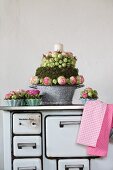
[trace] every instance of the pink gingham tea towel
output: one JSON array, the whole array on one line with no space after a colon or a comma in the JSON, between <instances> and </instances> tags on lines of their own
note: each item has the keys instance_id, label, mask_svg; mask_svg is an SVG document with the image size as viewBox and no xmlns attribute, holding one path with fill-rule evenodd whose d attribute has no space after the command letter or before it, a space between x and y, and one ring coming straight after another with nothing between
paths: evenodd
<instances>
[{"instance_id":1,"label":"pink gingham tea towel","mask_svg":"<svg viewBox=\"0 0 113 170\"><path fill-rule=\"evenodd\" d=\"M77 143L82 144L88 146L87 148L87 152L89 155L102 156L106 156L107 154L109 140L109 136L111 128L112 123L113 105L108 105L98 100L94 101L91 101L87 102L84 108L83 114L79 131L77 141Z\"/></svg>"},{"instance_id":2,"label":"pink gingham tea towel","mask_svg":"<svg viewBox=\"0 0 113 170\"><path fill-rule=\"evenodd\" d=\"M108 104L106 110L104 118L100 132L99 136L97 140L96 147L90 147L92 146L87 147L87 152L89 155L102 156L107 156L108 149L109 139L111 129L113 126L113 117L112 119L113 115L112 117L113 113L113 104Z\"/></svg>"}]
</instances>

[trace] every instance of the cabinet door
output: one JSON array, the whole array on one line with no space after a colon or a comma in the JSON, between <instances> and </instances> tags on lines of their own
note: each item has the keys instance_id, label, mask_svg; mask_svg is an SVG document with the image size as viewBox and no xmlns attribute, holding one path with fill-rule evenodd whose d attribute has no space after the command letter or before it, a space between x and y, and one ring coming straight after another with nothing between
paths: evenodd
<instances>
[{"instance_id":1,"label":"cabinet door","mask_svg":"<svg viewBox=\"0 0 113 170\"><path fill-rule=\"evenodd\" d=\"M13 140L13 144L14 156L26 157L31 156L41 156L41 150L42 152L41 147L41 137L39 136L15 136Z\"/></svg>"},{"instance_id":2,"label":"cabinet door","mask_svg":"<svg viewBox=\"0 0 113 170\"><path fill-rule=\"evenodd\" d=\"M80 126L81 116L49 116L47 117L46 118L46 155L49 157L80 157L87 156L86 149L87 148L83 146L76 143L79 127Z\"/></svg>"},{"instance_id":3,"label":"cabinet door","mask_svg":"<svg viewBox=\"0 0 113 170\"><path fill-rule=\"evenodd\" d=\"M77 159L71 160L73 159L69 159L65 160L59 160L58 163L58 170L89 170L89 160L85 159L87 160L83 159Z\"/></svg>"},{"instance_id":4,"label":"cabinet door","mask_svg":"<svg viewBox=\"0 0 113 170\"><path fill-rule=\"evenodd\" d=\"M13 170L41 170L41 160L39 159L33 158L35 159L30 158L32 159L15 159L13 162Z\"/></svg>"}]
</instances>

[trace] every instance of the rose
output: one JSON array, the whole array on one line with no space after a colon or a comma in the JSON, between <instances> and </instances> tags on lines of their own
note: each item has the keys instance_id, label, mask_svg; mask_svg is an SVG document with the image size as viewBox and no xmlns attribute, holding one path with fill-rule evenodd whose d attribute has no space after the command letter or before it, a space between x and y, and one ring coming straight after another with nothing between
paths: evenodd
<instances>
[{"instance_id":1,"label":"rose","mask_svg":"<svg viewBox=\"0 0 113 170\"><path fill-rule=\"evenodd\" d=\"M45 77L43 80L43 84L46 85L51 85L52 81L49 77Z\"/></svg>"},{"instance_id":2,"label":"rose","mask_svg":"<svg viewBox=\"0 0 113 170\"><path fill-rule=\"evenodd\" d=\"M82 91L81 90L80 98L84 98L93 99L97 99L98 98L98 94L96 90L94 90L90 87L87 88Z\"/></svg>"},{"instance_id":3,"label":"rose","mask_svg":"<svg viewBox=\"0 0 113 170\"><path fill-rule=\"evenodd\" d=\"M84 80L84 77L81 75L79 75L75 78L77 78L77 84L83 84Z\"/></svg>"},{"instance_id":4,"label":"rose","mask_svg":"<svg viewBox=\"0 0 113 170\"><path fill-rule=\"evenodd\" d=\"M27 90L26 93L30 95L36 95L40 94L40 91L38 90Z\"/></svg>"},{"instance_id":5,"label":"rose","mask_svg":"<svg viewBox=\"0 0 113 170\"><path fill-rule=\"evenodd\" d=\"M7 93L5 96L5 100L11 99L12 95L11 93Z\"/></svg>"},{"instance_id":6,"label":"rose","mask_svg":"<svg viewBox=\"0 0 113 170\"><path fill-rule=\"evenodd\" d=\"M68 56L73 56L73 53L71 52L66 52Z\"/></svg>"},{"instance_id":7,"label":"rose","mask_svg":"<svg viewBox=\"0 0 113 170\"><path fill-rule=\"evenodd\" d=\"M27 90L25 94L25 99L37 99L41 97L40 92L39 90L35 89L31 90Z\"/></svg>"},{"instance_id":8,"label":"rose","mask_svg":"<svg viewBox=\"0 0 113 170\"><path fill-rule=\"evenodd\" d=\"M42 55L45 56L47 57L52 55L52 52L50 51Z\"/></svg>"},{"instance_id":9,"label":"rose","mask_svg":"<svg viewBox=\"0 0 113 170\"><path fill-rule=\"evenodd\" d=\"M57 52L53 52L52 55L53 58L57 58L58 57L58 53Z\"/></svg>"},{"instance_id":10,"label":"rose","mask_svg":"<svg viewBox=\"0 0 113 170\"><path fill-rule=\"evenodd\" d=\"M66 56L67 57L68 56L66 52L62 52L62 56Z\"/></svg>"},{"instance_id":11,"label":"rose","mask_svg":"<svg viewBox=\"0 0 113 170\"><path fill-rule=\"evenodd\" d=\"M66 78L63 76L59 76L58 79L58 83L61 85L65 85L66 83Z\"/></svg>"},{"instance_id":12,"label":"rose","mask_svg":"<svg viewBox=\"0 0 113 170\"><path fill-rule=\"evenodd\" d=\"M73 85L77 83L77 81L76 77L72 76L70 78L70 83Z\"/></svg>"},{"instance_id":13,"label":"rose","mask_svg":"<svg viewBox=\"0 0 113 170\"><path fill-rule=\"evenodd\" d=\"M30 79L30 84L33 85L37 85L39 82L39 78L36 76L32 76Z\"/></svg>"},{"instance_id":14,"label":"rose","mask_svg":"<svg viewBox=\"0 0 113 170\"><path fill-rule=\"evenodd\" d=\"M12 91L12 93L21 93L26 91L22 89L17 89L19 90Z\"/></svg>"},{"instance_id":15,"label":"rose","mask_svg":"<svg viewBox=\"0 0 113 170\"><path fill-rule=\"evenodd\" d=\"M94 90L90 87L88 87L84 90L90 91Z\"/></svg>"},{"instance_id":16,"label":"rose","mask_svg":"<svg viewBox=\"0 0 113 170\"><path fill-rule=\"evenodd\" d=\"M82 98L87 98L88 96L89 95L85 92L82 93Z\"/></svg>"},{"instance_id":17,"label":"rose","mask_svg":"<svg viewBox=\"0 0 113 170\"><path fill-rule=\"evenodd\" d=\"M10 100L13 99L17 100L15 99L23 99L25 96L26 91L24 90L18 89L20 90L15 90L10 92L5 95L5 100L9 100L8 99Z\"/></svg>"}]
</instances>

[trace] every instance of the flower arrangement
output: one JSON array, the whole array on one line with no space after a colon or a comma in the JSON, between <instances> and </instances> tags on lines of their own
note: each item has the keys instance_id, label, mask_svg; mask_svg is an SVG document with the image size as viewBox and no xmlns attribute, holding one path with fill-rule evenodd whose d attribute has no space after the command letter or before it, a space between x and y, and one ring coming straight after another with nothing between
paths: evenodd
<instances>
[{"instance_id":1,"label":"flower arrangement","mask_svg":"<svg viewBox=\"0 0 113 170\"><path fill-rule=\"evenodd\" d=\"M41 98L42 96L40 95L40 91L36 89L32 89L34 90L17 90L11 91L5 95L5 96L4 100L7 101L8 106L19 106L28 105L32 105L32 106L41 104Z\"/></svg>"},{"instance_id":2,"label":"flower arrangement","mask_svg":"<svg viewBox=\"0 0 113 170\"><path fill-rule=\"evenodd\" d=\"M40 65L43 67L52 67L50 68L57 66L59 68L71 67L75 67L76 62L77 60L75 56L74 57L72 52L64 52L63 49L59 51L59 49L56 51L56 49L54 49L55 51L52 52L52 51L47 52L49 53L43 54L42 64Z\"/></svg>"},{"instance_id":3,"label":"flower arrangement","mask_svg":"<svg viewBox=\"0 0 113 170\"><path fill-rule=\"evenodd\" d=\"M8 106L20 106L24 105L25 91L26 90L13 90L15 91L10 91L10 92L6 94L4 99L6 102Z\"/></svg>"},{"instance_id":4,"label":"flower arrangement","mask_svg":"<svg viewBox=\"0 0 113 170\"><path fill-rule=\"evenodd\" d=\"M15 100L20 99L24 99L25 97L25 95L26 91L24 90L13 90L15 91L10 91L10 92L6 94L4 99L6 100L10 100L14 99Z\"/></svg>"},{"instance_id":5,"label":"flower arrangement","mask_svg":"<svg viewBox=\"0 0 113 170\"><path fill-rule=\"evenodd\" d=\"M27 90L25 94L25 101L27 106L36 106L41 104L42 102L42 98L41 100L42 96L40 95L40 91L36 89L32 89L34 90Z\"/></svg>"},{"instance_id":6,"label":"flower arrangement","mask_svg":"<svg viewBox=\"0 0 113 170\"><path fill-rule=\"evenodd\" d=\"M98 92L90 87L87 88L85 88L82 92L81 90L80 98L83 104L87 103L85 102L89 100L94 100L98 99Z\"/></svg>"},{"instance_id":7,"label":"flower arrangement","mask_svg":"<svg viewBox=\"0 0 113 170\"><path fill-rule=\"evenodd\" d=\"M30 79L30 85L38 85L39 84L48 86L49 85L79 85L84 83L84 77L81 75L77 75L79 76L71 76L68 78L67 78L64 76L60 76L56 78L53 79L47 76L43 78L40 79L38 76L32 76Z\"/></svg>"},{"instance_id":8,"label":"flower arrangement","mask_svg":"<svg viewBox=\"0 0 113 170\"><path fill-rule=\"evenodd\" d=\"M43 55L40 67L37 68L34 75L31 77L29 83L30 87L37 89L35 88L37 88L42 92L43 96L43 103L48 105L51 104L72 104L72 100L74 93L75 90L84 86L83 84L84 82L84 77L80 74L78 74L80 69L76 68L76 63L77 59L76 56L74 56L72 52L67 52L63 50L63 44L57 43L59 44L55 44L54 49L54 51L50 51L44 54Z\"/></svg>"},{"instance_id":9,"label":"flower arrangement","mask_svg":"<svg viewBox=\"0 0 113 170\"><path fill-rule=\"evenodd\" d=\"M36 89L32 89L34 90L27 90L25 93L25 99L40 99L41 98L40 91Z\"/></svg>"},{"instance_id":10,"label":"flower arrangement","mask_svg":"<svg viewBox=\"0 0 113 170\"><path fill-rule=\"evenodd\" d=\"M84 80L84 78L83 76L78 74L79 71L77 67L76 69L76 60L77 62L76 56L74 56L72 52L67 52L63 51L63 44L55 44L54 49L54 51L49 51L48 53L44 54L43 55L42 61L40 67L37 68L35 74L35 75L30 78L30 85L43 85L47 86L54 85L76 85L74 86L83 84Z\"/></svg>"}]
</instances>

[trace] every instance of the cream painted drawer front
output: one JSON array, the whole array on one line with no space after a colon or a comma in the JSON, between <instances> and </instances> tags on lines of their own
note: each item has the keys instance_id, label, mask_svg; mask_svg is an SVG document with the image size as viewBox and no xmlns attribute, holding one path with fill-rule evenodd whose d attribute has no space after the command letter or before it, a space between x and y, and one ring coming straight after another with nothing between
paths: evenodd
<instances>
[{"instance_id":1,"label":"cream painted drawer front","mask_svg":"<svg viewBox=\"0 0 113 170\"><path fill-rule=\"evenodd\" d=\"M47 116L46 119L46 155L49 157L79 157L88 156L86 152L86 148L85 147L78 144L76 142L77 137L80 123L81 119L81 116Z\"/></svg>"},{"instance_id":2,"label":"cream painted drawer front","mask_svg":"<svg viewBox=\"0 0 113 170\"><path fill-rule=\"evenodd\" d=\"M13 139L13 146L14 156L23 156L21 157L28 156L41 156L41 137L39 136L15 136Z\"/></svg>"},{"instance_id":3,"label":"cream painted drawer front","mask_svg":"<svg viewBox=\"0 0 113 170\"><path fill-rule=\"evenodd\" d=\"M58 163L58 170L89 170L89 160L85 159L68 159L66 160L59 160Z\"/></svg>"},{"instance_id":4,"label":"cream painted drawer front","mask_svg":"<svg viewBox=\"0 0 113 170\"><path fill-rule=\"evenodd\" d=\"M41 132L41 114L39 113L26 113L28 114L24 113L25 114L21 113L23 114L19 113L15 113L14 115L13 113L13 133L16 134L40 134Z\"/></svg>"},{"instance_id":5,"label":"cream painted drawer front","mask_svg":"<svg viewBox=\"0 0 113 170\"><path fill-rule=\"evenodd\" d=\"M35 159L37 158L33 159L32 158L30 159L15 159L13 162L13 170L41 170L41 160L39 159Z\"/></svg>"}]
</instances>

